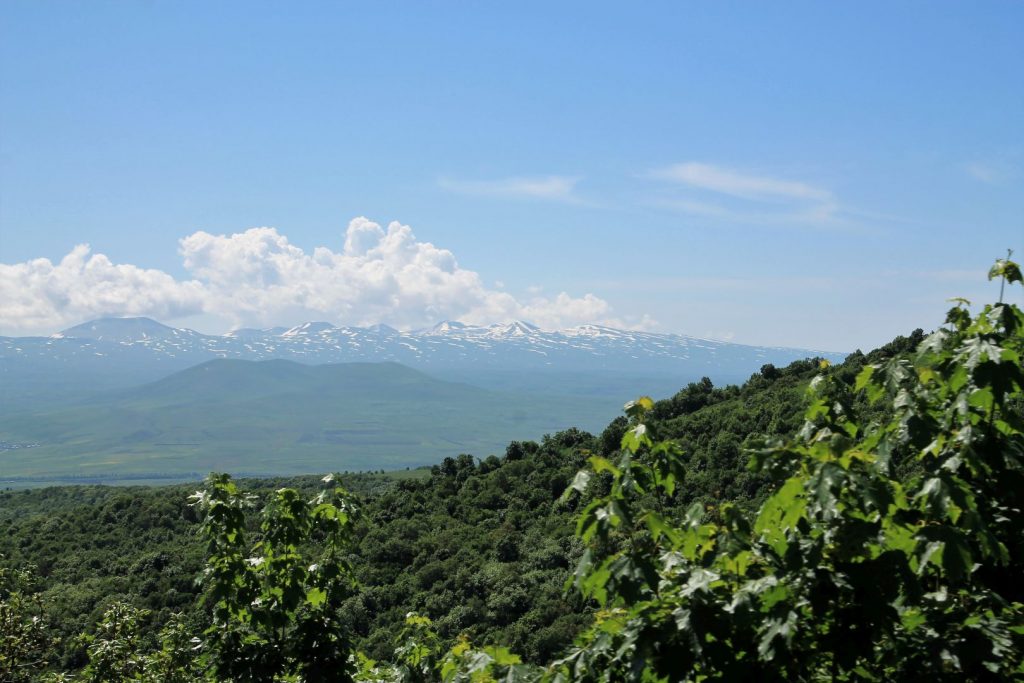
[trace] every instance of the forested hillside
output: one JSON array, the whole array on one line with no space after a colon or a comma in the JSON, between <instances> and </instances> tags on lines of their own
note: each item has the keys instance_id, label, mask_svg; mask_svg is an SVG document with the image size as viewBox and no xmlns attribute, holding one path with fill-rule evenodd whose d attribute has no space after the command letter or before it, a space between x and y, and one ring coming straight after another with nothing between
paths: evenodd
<instances>
[{"instance_id":1,"label":"forested hillside","mask_svg":"<svg viewBox=\"0 0 1024 683\"><path fill-rule=\"evenodd\" d=\"M412 610L434 618L441 636L450 640L464 631L482 642L506 642L529 661L543 662L563 649L589 620L585 602L564 592L564 585L583 548L573 536L574 511L557 500L589 455L616 453L628 422L619 417L597 436L571 428L536 442L511 442L503 455L448 457L426 476L344 475L343 484L363 500L363 519L358 529L354 563L361 588L345 605L362 648L377 659L389 656L406 614ZM203 546L196 533L198 514L186 501L195 488L185 485L155 488L63 487L8 492L0 495L0 549L5 567L35 566L55 639L54 660L67 669L85 664L85 650L74 638L95 624L112 602L126 598L153 612L143 629L154 634L173 612L185 611L199 624L196 579L203 565ZM818 370L817 362L809 359L781 369L766 366L741 386L715 387L706 378L653 405L651 428L663 437L677 439L687 454L687 485L681 488L675 505L680 509L697 500L710 504L728 499L750 507L763 495L768 480L748 470L743 446L750 437L765 434L792 435L800 425L806 386ZM317 476L284 480L250 480L243 484L263 497L285 484L309 493L320 483ZM922 337L919 331L869 355L873 361L908 350ZM866 359L859 353L833 371L851 381Z\"/></svg>"},{"instance_id":2,"label":"forested hillside","mask_svg":"<svg viewBox=\"0 0 1024 683\"><path fill-rule=\"evenodd\" d=\"M0 591L9 631L3 662L10 680L34 680L38 671L84 671L85 680L196 680L207 674L222 680L566 680L670 680L755 676L764 680L912 678L1020 677L1021 670L1021 399L1024 314L1001 302L972 318L962 305L950 311L949 327L926 337L921 331L833 367L810 359L782 368L766 366L741 386L715 388L708 380L692 384L665 400L640 399L597 436L570 428L536 442L511 442L503 455L449 457L422 476L341 475L345 490L313 478L270 482L213 477L189 505L188 487L120 489L76 487L10 492L0 497ZM1019 268L1004 261L995 274L1019 282ZM149 666L177 671L178 678L146 678ZM32 658L32 668L15 669L18 656Z\"/></svg>"}]
</instances>

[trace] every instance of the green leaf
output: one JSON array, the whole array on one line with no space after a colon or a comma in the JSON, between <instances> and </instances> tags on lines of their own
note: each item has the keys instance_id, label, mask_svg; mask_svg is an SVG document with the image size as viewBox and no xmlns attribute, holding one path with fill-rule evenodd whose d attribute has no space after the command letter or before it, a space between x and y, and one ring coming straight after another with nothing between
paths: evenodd
<instances>
[{"instance_id":1,"label":"green leaf","mask_svg":"<svg viewBox=\"0 0 1024 683\"><path fill-rule=\"evenodd\" d=\"M640 419L644 414L652 409L654 404L652 399L647 396L642 396L625 404L623 409L626 414L633 418Z\"/></svg>"},{"instance_id":2,"label":"green leaf","mask_svg":"<svg viewBox=\"0 0 1024 683\"><path fill-rule=\"evenodd\" d=\"M973 370L983 362L988 361L999 363L1002 359L1002 348L993 342L983 338L977 337L966 340L963 345L958 351L964 358L964 365L967 370Z\"/></svg>"},{"instance_id":3,"label":"green leaf","mask_svg":"<svg viewBox=\"0 0 1024 683\"><path fill-rule=\"evenodd\" d=\"M509 651L506 647L498 646L488 646L483 649L492 659L494 664L501 666L509 666L521 663L521 658Z\"/></svg>"},{"instance_id":4,"label":"green leaf","mask_svg":"<svg viewBox=\"0 0 1024 683\"><path fill-rule=\"evenodd\" d=\"M865 365L856 377L855 384L855 390L860 391L871 382L876 369L875 365Z\"/></svg>"},{"instance_id":5,"label":"green leaf","mask_svg":"<svg viewBox=\"0 0 1024 683\"><path fill-rule=\"evenodd\" d=\"M642 446L650 446L651 442L646 425L641 423L626 431L622 439L621 447L630 452L635 453L639 451Z\"/></svg>"},{"instance_id":6,"label":"green leaf","mask_svg":"<svg viewBox=\"0 0 1024 683\"><path fill-rule=\"evenodd\" d=\"M785 619L772 619L767 622L767 627L763 630L758 646L758 654L766 661L772 661L780 651L786 649L792 638L795 630L796 614L790 610L787 614Z\"/></svg>"},{"instance_id":7,"label":"green leaf","mask_svg":"<svg viewBox=\"0 0 1024 683\"><path fill-rule=\"evenodd\" d=\"M678 545L680 537L680 533L659 514L650 510L644 515L643 520L651 533L653 539L656 543L663 535L667 538L673 546Z\"/></svg>"},{"instance_id":8,"label":"green leaf","mask_svg":"<svg viewBox=\"0 0 1024 683\"><path fill-rule=\"evenodd\" d=\"M806 510L806 501L804 495L804 480L800 477L792 477L786 481L778 491L765 501L754 524L754 532L764 534L768 537L777 538L787 529L794 528L798 520L802 518Z\"/></svg>"},{"instance_id":9,"label":"green leaf","mask_svg":"<svg viewBox=\"0 0 1024 683\"><path fill-rule=\"evenodd\" d=\"M306 602L312 607L317 607L325 602L327 597L327 593L321 589L315 587L310 589L306 593Z\"/></svg>"},{"instance_id":10,"label":"green leaf","mask_svg":"<svg viewBox=\"0 0 1024 683\"><path fill-rule=\"evenodd\" d=\"M915 534L916 530L909 525L903 524L896 521L891 517L886 517L883 523L884 548L900 551L908 555L912 554L916 546Z\"/></svg>"},{"instance_id":11,"label":"green leaf","mask_svg":"<svg viewBox=\"0 0 1024 683\"><path fill-rule=\"evenodd\" d=\"M988 278L991 280L1002 277L1011 283L1016 282L1022 282L1022 273L1019 265L1008 259L998 259L989 271Z\"/></svg>"},{"instance_id":12,"label":"green leaf","mask_svg":"<svg viewBox=\"0 0 1024 683\"><path fill-rule=\"evenodd\" d=\"M919 572L923 570L929 562L942 569L943 574L955 581L965 578L972 570L974 564L971 550L962 533L957 529L943 525L929 525L920 529L917 534L920 567Z\"/></svg>"},{"instance_id":13,"label":"green leaf","mask_svg":"<svg viewBox=\"0 0 1024 683\"><path fill-rule=\"evenodd\" d=\"M578 583L579 588L584 595L591 597L601 604L605 604L608 599L608 593L606 587L611 577L611 573L608 567L614 558L614 556L603 562L597 567L590 570Z\"/></svg>"},{"instance_id":14,"label":"green leaf","mask_svg":"<svg viewBox=\"0 0 1024 683\"><path fill-rule=\"evenodd\" d=\"M621 471L615 465L605 458L600 456L591 456L588 460L595 473L608 472L612 473L613 476L617 477L621 476Z\"/></svg>"}]
</instances>

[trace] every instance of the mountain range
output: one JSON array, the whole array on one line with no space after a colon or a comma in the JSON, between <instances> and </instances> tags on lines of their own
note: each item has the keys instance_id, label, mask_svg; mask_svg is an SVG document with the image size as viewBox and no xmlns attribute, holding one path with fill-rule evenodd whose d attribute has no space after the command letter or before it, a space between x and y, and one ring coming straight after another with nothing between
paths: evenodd
<instances>
[{"instance_id":1,"label":"mountain range","mask_svg":"<svg viewBox=\"0 0 1024 683\"><path fill-rule=\"evenodd\" d=\"M239 329L225 335L208 335L142 318L109 318L76 326L49 337L0 337L0 482L196 477L213 470L255 474L286 474L424 466L463 452L481 456L500 452L511 439L534 439L571 426L598 431L619 413L624 402L643 394L664 398L706 375L718 384L743 381L766 364L781 366L814 355L838 362L844 355L786 348L754 347L678 335L632 331L594 325L551 331L521 321L482 327L447 321L426 329L404 332L386 326L340 327L316 321L289 328Z\"/></svg>"},{"instance_id":2,"label":"mountain range","mask_svg":"<svg viewBox=\"0 0 1024 683\"><path fill-rule=\"evenodd\" d=\"M426 329L405 332L383 325L355 327L313 321L289 328L239 329L224 335L206 335L192 330L167 326L147 318L105 318L78 325L49 337L0 337L0 376L5 386L0 397L0 407L49 404L103 389L121 388L160 378L208 360L223 358L247 360L285 359L310 364L362 362L395 362L448 379L467 382L489 388L617 397L642 391L656 396L676 391L684 383L707 376L717 383L743 381L764 364L785 365L797 359L816 356L839 362L846 354L788 348L750 346L681 335L624 330L598 325L585 325L559 330L543 330L522 320L481 327L448 320Z\"/></svg>"}]
</instances>

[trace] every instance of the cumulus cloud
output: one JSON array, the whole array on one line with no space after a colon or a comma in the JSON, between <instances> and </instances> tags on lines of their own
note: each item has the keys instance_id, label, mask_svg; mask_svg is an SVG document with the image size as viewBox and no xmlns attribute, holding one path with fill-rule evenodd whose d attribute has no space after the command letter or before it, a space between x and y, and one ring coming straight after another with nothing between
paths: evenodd
<instances>
[{"instance_id":1,"label":"cumulus cloud","mask_svg":"<svg viewBox=\"0 0 1024 683\"><path fill-rule=\"evenodd\" d=\"M587 322L624 323L612 317L609 303L590 293L578 298L562 292L554 296L533 295L523 302L506 292L486 287L479 273L460 266L451 251L417 239L409 226L394 222L385 227L360 216L349 223L339 252L321 245L310 253L295 245L273 228L255 228L231 235L216 235L200 231L179 240L184 266L193 279L182 282L161 271L112 264L103 254L90 255L89 246L78 246L56 266L44 259L0 267L0 332L7 334L44 333L100 315L143 315L166 320L203 313L237 326L288 325L311 320L326 320L339 324L363 325L383 322L406 329L427 326L445 318L480 324L524 318L544 327L560 327Z\"/></svg>"},{"instance_id":2,"label":"cumulus cloud","mask_svg":"<svg viewBox=\"0 0 1024 683\"><path fill-rule=\"evenodd\" d=\"M77 246L57 264L42 258L12 265L0 264L0 331L10 334L47 333L67 324L109 315L130 316L144 315L167 319L182 317L201 312L207 299L203 284L195 281L178 281L163 271L139 268L133 265L113 264L104 254L92 254L89 245L83 244Z\"/></svg>"}]
</instances>

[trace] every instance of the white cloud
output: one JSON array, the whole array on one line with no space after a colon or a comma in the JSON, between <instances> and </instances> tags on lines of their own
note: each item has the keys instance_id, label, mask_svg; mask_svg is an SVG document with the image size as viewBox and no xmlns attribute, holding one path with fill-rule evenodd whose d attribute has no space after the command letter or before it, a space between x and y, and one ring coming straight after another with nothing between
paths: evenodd
<instances>
[{"instance_id":1,"label":"white cloud","mask_svg":"<svg viewBox=\"0 0 1024 683\"><path fill-rule=\"evenodd\" d=\"M77 246L56 265L46 258L10 265L0 263L0 332L25 334L55 332L56 328L90 319L109 315L132 316L144 315L167 319L191 315L202 311L207 296L203 285L195 281L178 281L163 271L139 268L133 265L113 264L104 254L91 254L89 245L83 244Z\"/></svg>"},{"instance_id":2,"label":"white cloud","mask_svg":"<svg viewBox=\"0 0 1024 683\"><path fill-rule=\"evenodd\" d=\"M772 199L779 198L793 200L831 201L832 195L828 191L800 182L769 177L746 174L718 166L688 161L651 172L652 177L670 181L697 188L745 199Z\"/></svg>"},{"instance_id":3,"label":"white cloud","mask_svg":"<svg viewBox=\"0 0 1024 683\"><path fill-rule=\"evenodd\" d=\"M747 173L719 166L696 162L685 162L647 172L646 177L670 183L674 192L650 202L654 205L704 218L763 224L799 224L822 225L835 224L841 216L841 207L831 191L800 181Z\"/></svg>"},{"instance_id":4,"label":"white cloud","mask_svg":"<svg viewBox=\"0 0 1024 683\"><path fill-rule=\"evenodd\" d=\"M589 293L580 298L573 298L564 291L553 298L535 297L522 305L522 318L529 320L542 327L555 328L564 326L563 320L569 320L578 323L602 321L606 323L615 323L620 327L622 322L608 319L612 309L607 302Z\"/></svg>"},{"instance_id":5,"label":"white cloud","mask_svg":"<svg viewBox=\"0 0 1024 683\"><path fill-rule=\"evenodd\" d=\"M569 203L582 203L581 199L574 193L580 178L567 176L544 176L542 177L518 177L487 181L471 180L458 180L443 178L438 181L438 185L443 189L461 194L505 198L519 198L548 200Z\"/></svg>"},{"instance_id":6,"label":"white cloud","mask_svg":"<svg viewBox=\"0 0 1024 683\"><path fill-rule=\"evenodd\" d=\"M231 235L215 235L200 231L179 240L185 268L193 279L181 281L161 271L113 264L102 254L89 255L89 246L78 246L56 266L44 259L0 267L0 334L48 333L99 315L142 315L167 320L199 314L212 315L227 324L244 326L289 325L312 320L361 325L383 322L402 328L425 327L445 318L471 323L499 322L521 318L549 328L592 322L627 325L611 316L610 304L593 294L542 296L537 293L522 301L503 291L486 287L478 273L460 266L452 252L416 238L410 227L393 221L387 228L360 216L349 223L340 252L321 245L308 253L272 228L255 228ZM646 319L634 324L650 325Z\"/></svg>"}]
</instances>

